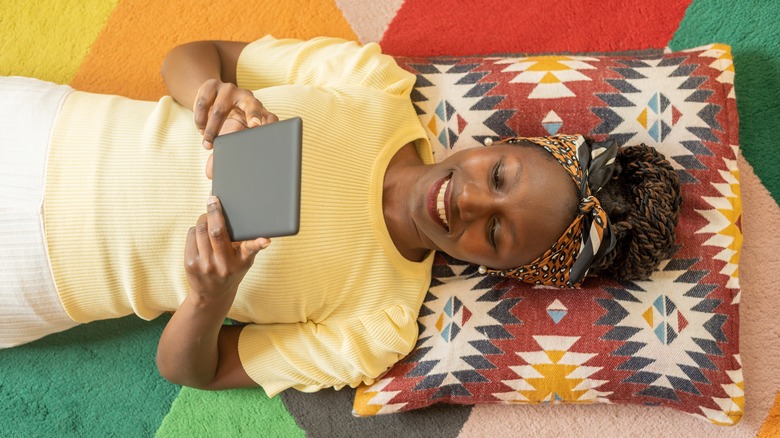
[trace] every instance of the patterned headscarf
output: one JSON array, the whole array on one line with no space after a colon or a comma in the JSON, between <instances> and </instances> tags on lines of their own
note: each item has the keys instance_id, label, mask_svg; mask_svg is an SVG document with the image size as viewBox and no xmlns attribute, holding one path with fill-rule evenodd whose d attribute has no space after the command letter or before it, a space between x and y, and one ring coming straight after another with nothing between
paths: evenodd
<instances>
[{"instance_id":1,"label":"patterned headscarf","mask_svg":"<svg viewBox=\"0 0 780 438\"><path fill-rule=\"evenodd\" d=\"M615 246L615 240L608 217L597 198L592 195L599 191L610 179L614 171L618 145L613 141L588 144L581 135L557 135L549 137L512 137L492 144L507 143L530 143L541 147L552 155L572 177L579 193L579 203L577 215L563 235L542 255L530 263L516 268L501 270L487 270L491 274L516 278L524 282L561 287L579 287L593 264ZM487 146L493 142L486 141Z\"/></svg>"}]
</instances>

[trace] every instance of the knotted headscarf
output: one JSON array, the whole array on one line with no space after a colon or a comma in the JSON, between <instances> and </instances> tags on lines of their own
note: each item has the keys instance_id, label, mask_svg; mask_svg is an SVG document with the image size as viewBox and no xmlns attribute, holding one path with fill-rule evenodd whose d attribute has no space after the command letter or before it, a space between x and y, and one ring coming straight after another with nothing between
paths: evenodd
<instances>
[{"instance_id":1,"label":"knotted headscarf","mask_svg":"<svg viewBox=\"0 0 780 438\"><path fill-rule=\"evenodd\" d=\"M615 240L608 217L595 195L610 179L614 172L618 145L613 141L588 144L581 135L557 135L549 137L517 137L507 138L495 143L530 143L541 147L552 155L564 168L574 181L579 193L579 202L577 215L563 235L542 255L528 264L515 268L503 270L487 270L491 274L516 278L524 282L561 287L579 287L593 264L615 246Z\"/></svg>"}]
</instances>

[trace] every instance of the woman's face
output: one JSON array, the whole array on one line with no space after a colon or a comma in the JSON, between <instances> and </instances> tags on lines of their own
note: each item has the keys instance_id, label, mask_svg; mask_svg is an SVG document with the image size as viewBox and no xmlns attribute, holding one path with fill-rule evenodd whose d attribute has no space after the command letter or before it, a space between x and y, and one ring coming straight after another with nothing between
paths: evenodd
<instances>
[{"instance_id":1,"label":"woman's face","mask_svg":"<svg viewBox=\"0 0 780 438\"><path fill-rule=\"evenodd\" d=\"M429 166L425 174L417 181L412 198L412 218L423 241L434 248L459 259L497 269L513 268L530 262L545 252L565 231L573 219L577 201L573 180L560 165L542 149L535 146L496 145L490 147L469 149L456 153L439 163Z\"/></svg>"}]
</instances>

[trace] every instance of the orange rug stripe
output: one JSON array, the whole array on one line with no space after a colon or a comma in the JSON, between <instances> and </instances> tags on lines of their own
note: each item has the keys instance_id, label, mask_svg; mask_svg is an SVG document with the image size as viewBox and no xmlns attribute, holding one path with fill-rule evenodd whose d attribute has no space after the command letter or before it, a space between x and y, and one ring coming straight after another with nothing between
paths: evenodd
<instances>
[{"instance_id":1,"label":"orange rug stripe","mask_svg":"<svg viewBox=\"0 0 780 438\"><path fill-rule=\"evenodd\" d=\"M771 408L757 438L776 438L780 437L780 391L778 391L776 395L773 407Z\"/></svg>"},{"instance_id":2,"label":"orange rug stripe","mask_svg":"<svg viewBox=\"0 0 780 438\"><path fill-rule=\"evenodd\" d=\"M214 39L251 41L269 33L283 37L309 38L324 35L356 40L356 36L333 1L301 0L254 3L243 1L201 2L194 3L177 0L167 2L126 0L119 3L70 83L76 88L93 92L118 94L140 99L155 100L166 93L159 72L160 66L167 52L176 45L193 40Z\"/></svg>"}]
</instances>

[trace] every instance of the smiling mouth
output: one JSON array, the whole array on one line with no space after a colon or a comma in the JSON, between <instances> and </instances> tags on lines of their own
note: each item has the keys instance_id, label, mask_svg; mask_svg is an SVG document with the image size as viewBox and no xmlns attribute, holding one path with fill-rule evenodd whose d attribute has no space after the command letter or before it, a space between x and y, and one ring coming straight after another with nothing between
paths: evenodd
<instances>
[{"instance_id":1,"label":"smiling mouth","mask_svg":"<svg viewBox=\"0 0 780 438\"><path fill-rule=\"evenodd\" d=\"M437 224L448 233L450 232L450 224L449 217L451 189L450 184L452 178L452 174L450 174L432 184L427 195L427 212L433 222Z\"/></svg>"},{"instance_id":2,"label":"smiling mouth","mask_svg":"<svg viewBox=\"0 0 780 438\"><path fill-rule=\"evenodd\" d=\"M437 195L436 202L436 209L439 218L444 225L449 232L449 223L447 218L447 214L445 201L448 187L450 183L451 179L448 178L444 181L439 190Z\"/></svg>"}]
</instances>

